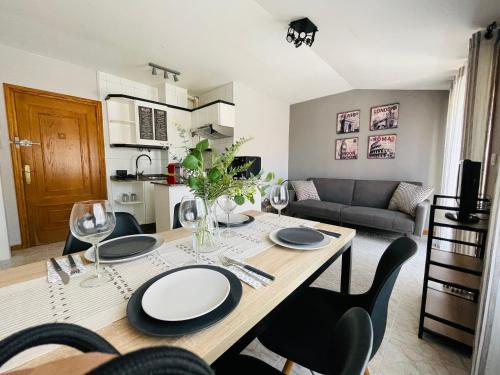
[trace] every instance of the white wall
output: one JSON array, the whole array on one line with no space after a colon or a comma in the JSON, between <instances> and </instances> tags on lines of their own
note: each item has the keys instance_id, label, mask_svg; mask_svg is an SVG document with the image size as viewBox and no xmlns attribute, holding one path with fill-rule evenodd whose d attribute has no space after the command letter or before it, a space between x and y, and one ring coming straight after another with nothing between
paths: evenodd
<instances>
[{"instance_id":1,"label":"white wall","mask_svg":"<svg viewBox=\"0 0 500 375\"><path fill-rule=\"evenodd\" d=\"M290 119L290 178L301 179L312 177L327 177L384 180L398 180L417 181L434 187L437 194L440 190L442 161L448 98L448 92L439 90L352 90L346 92L292 105ZM369 131L370 107L399 102L399 128L376 131ZM367 159L368 135L397 134L396 151L395 160ZM360 129L359 133L336 134L336 117L338 112L360 109ZM358 160L335 160L335 139L359 137Z\"/></svg>"},{"instance_id":2,"label":"white wall","mask_svg":"<svg viewBox=\"0 0 500 375\"><path fill-rule=\"evenodd\" d=\"M289 104L259 92L239 82L234 82L234 101L236 108L236 123L234 135L235 139L243 137L251 137L253 139L243 146L239 155L258 156L262 157L262 169L267 172L271 171L275 173L277 177L288 178L289 132L290 108Z\"/></svg>"},{"instance_id":3,"label":"white wall","mask_svg":"<svg viewBox=\"0 0 500 375\"><path fill-rule=\"evenodd\" d=\"M5 46L0 45L0 82L13 84L80 97L97 100L102 99L109 93L122 93L154 100L158 100L158 89L129 80L103 73L98 76L97 71L58 60ZM8 128L4 100L0 101L0 175L2 182L3 199L8 220L7 225L9 244L14 245L21 243L19 223L9 142ZM108 186L108 193L111 193L109 182L109 175L114 174L116 169L126 169L131 173L135 173L135 157L141 153L137 150L109 148L108 126L103 126L106 164L106 175ZM166 152L155 150L149 154L153 160L153 165L141 164L145 169L145 173L159 173L163 171L167 161ZM103 100L103 124L107 124L106 105ZM0 87L0 97L3 97L3 87ZM2 236L1 223L0 217L0 236Z\"/></svg>"},{"instance_id":4,"label":"white wall","mask_svg":"<svg viewBox=\"0 0 500 375\"><path fill-rule=\"evenodd\" d=\"M7 234L7 226L3 195L2 184L1 173L0 175L0 261L2 260L9 259L11 254Z\"/></svg>"},{"instance_id":5,"label":"white wall","mask_svg":"<svg viewBox=\"0 0 500 375\"><path fill-rule=\"evenodd\" d=\"M94 70L12 48L0 45L0 82L13 84L87 98L92 99L98 99L96 79L96 74ZM0 88L0 169L5 207L8 219L7 223L9 242L11 246L21 242L14 184L10 151L8 130L3 91L3 87ZM0 232L1 237L4 232Z\"/></svg>"}]
</instances>

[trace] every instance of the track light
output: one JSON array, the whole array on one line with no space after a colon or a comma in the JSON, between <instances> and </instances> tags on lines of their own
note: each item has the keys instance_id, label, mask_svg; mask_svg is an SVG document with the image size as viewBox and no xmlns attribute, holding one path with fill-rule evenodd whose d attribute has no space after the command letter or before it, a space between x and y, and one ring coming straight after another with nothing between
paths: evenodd
<instances>
[{"instance_id":1,"label":"track light","mask_svg":"<svg viewBox=\"0 0 500 375\"><path fill-rule=\"evenodd\" d=\"M173 75L174 81L177 82L179 81L179 75L182 74L178 71L155 64L151 62L147 64L151 67L152 67L152 75L158 75L157 70L163 71L163 75L164 79L169 79L169 73Z\"/></svg>"}]
</instances>

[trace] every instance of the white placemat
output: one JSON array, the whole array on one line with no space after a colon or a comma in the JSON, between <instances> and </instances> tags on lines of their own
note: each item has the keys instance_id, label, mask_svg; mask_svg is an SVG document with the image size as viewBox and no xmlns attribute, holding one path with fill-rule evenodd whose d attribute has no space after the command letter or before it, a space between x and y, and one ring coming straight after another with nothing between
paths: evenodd
<instances>
[{"instance_id":1,"label":"white placemat","mask_svg":"<svg viewBox=\"0 0 500 375\"><path fill-rule=\"evenodd\" d=\"M63 285L60 281L50 284L46 276L2 288L0 288L0 340L25 328L49 322L63 322L79 324L95 331L125 317L127 301L136 289L149 279L172 268L179 267L194 257L191 238L188 237L166 243L146 257L125 263L103 265L104 271L111 275L112 281L98 288L82 288L79 284L79 277L71 279L69 284ZM267 213L257 216L254 222L248 226L232 229L235 234L232 238L222 240L220 247L217 251L207 254L200 254L203 263L216 265L220 265L219 255L224 254L232 258L243 260L254 256L266 250L274 245L268 238L269 233L277 228L303 225L314 226L316 222L284 216L278 221L277 215ZM245 273L234 267L227 267L242 280L257 288L263 284L248 277ZM26 361L34 358L25 355L10 361L0 369L1 371L18 366ZM84 266L87 272L80 277L86 277L93 270L94 264ZM62 269L67 268L67 263L59 259ZM43 349L38 351L38 355L47 350ZM49 265L49 280L51 274ZM258 280L260 275L255 275Z\"/></svg>"}]
</instances>

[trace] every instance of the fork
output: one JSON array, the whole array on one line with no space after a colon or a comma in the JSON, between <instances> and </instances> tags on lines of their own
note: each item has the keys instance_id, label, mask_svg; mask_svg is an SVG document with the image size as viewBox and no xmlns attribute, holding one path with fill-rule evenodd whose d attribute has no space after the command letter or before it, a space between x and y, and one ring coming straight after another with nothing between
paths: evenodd
<instances>
[{"instance_id":1,"label":"fork","mask_svg":"<svg viewBox=\"0 0 500 375\"><path fill-rule=\"evenodd\" d=\"M80 273L80 269L78 268L74 259L70 253L68 256L68 258L70 266L70 275L74 275Z\"/></svg>"}]
</instances>

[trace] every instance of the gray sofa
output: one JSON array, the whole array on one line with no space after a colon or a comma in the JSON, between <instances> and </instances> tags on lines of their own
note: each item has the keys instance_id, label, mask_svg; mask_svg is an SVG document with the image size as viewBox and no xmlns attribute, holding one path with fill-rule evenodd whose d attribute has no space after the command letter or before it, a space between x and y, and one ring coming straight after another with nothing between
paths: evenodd
<instances>
[{"instance_id":1,"label":"gray sofa","mask_svg":"<svg viewBox=\"0 0 500 375\"><path fill-rule=\"evenodd\" d=\"M349 179L321 178L310 178L315 185L321 200L308 200L296 201L295 194L292 190L288 212L294 216L305 216L335 221L344 224L351 224L382 229L407 234L421 236L426 223L427 213L430 202L427 200L418 205L415 218L405 213L387 209L391 198L400 181L359 180ZM419 182L408 182L420 186Z\"/></svg>"}]
</instances>

